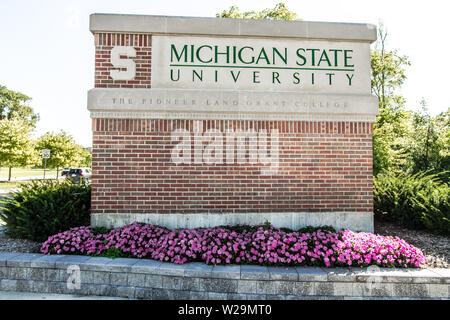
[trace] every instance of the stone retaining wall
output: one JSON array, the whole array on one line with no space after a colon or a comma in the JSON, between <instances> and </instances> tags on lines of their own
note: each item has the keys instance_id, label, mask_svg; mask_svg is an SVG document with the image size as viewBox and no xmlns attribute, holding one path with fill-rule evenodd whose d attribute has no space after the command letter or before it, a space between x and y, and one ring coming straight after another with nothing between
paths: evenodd
<instances>
[{"instance_id":1,"label":"stone retaining wall","mask_svg":"<svg viewBox=\"0 0 450 320\"><path fill-rule=\"evenodd\" d=\"M211 266L201 263L194 263L179 265L151 260L128 259L122 258L114 259L99 257L9 253L4 252L0 254L0 290L9 291L90 295L115 296L137 299L200 299L204 300L301 299L449 299L450 269L387 269L374 267L364 268L337 268L329 269L314 267L273 267L232 265L228 266ZM80 287L76 288L77 281L68 281L76 276L78 271L80 276Z\"/></svg>"}]
</instances>

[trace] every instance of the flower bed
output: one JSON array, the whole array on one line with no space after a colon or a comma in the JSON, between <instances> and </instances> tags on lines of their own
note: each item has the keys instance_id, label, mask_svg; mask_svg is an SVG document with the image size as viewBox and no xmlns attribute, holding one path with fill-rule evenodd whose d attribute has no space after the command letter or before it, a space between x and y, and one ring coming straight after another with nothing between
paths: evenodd
<instances>
[{"instance_id":1,"label":"flower bed","mask_svg":"<svg viewBox=\"0 0 450 320\"><path fill-rule=\"evenodd\" d=\"M310 227L296 231L275 228L267 224L256 226L241 225L221 227L171 230L158 226L134 222L133 224L110 230L88 227L79 227L51 236L42 244L41 252L47 254L70 254L100 256L146 258L181 264L188 262L200 261L210 264L250 264L280 266L323 266L327 267L354 266L366 267L370 265L377 265L381 267L419 267L425 260L423 253L417 248L396 237L389 237L347 230L336 231L329 227L314 228Z\"/></svg>"}]
</instances>

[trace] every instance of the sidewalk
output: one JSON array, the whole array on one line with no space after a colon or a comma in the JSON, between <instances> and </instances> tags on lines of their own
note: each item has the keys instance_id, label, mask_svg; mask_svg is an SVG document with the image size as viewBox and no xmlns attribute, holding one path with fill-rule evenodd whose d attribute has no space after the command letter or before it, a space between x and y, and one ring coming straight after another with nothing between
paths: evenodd
<instances>
[{"instance_id":1,"label":"sidewalk","mask_svg":"<svg viewBox=\"0 0 450 320\"><path fill-rule=\"evenodd\" d=\"M0 291L0 300L129 300L129 299L117 297L95 296L69 295L65 294L44 294L34 293L20 292Z\"/></svg>"},{"instance_id":2,"label":"sidewalk","mask_svg":"<svg viewBox=\"0 0 450 320\"><path fill-rule=\"evenodd\" d=\"M311 300L370 300L374 299L415 300L425 299L442 300L449 300L450 269L392 268L382 268L375 266L364 268L329 268L298 266L292 267L245 265L208 265L201 262L186 263L181 265L149 259L97 257L78 255L47 255L34 253L0 252L0 271L3 275L0 281L0 292L28 292L44 296L56 294L70 299L74 297L82 299L86 296L96 299L103 297L116 297L151 300L248 300L252 299L263 300L281 299L292 300L304 299ZM76 283L78 287L68 286Z\"/></svg>"}]
</instances>

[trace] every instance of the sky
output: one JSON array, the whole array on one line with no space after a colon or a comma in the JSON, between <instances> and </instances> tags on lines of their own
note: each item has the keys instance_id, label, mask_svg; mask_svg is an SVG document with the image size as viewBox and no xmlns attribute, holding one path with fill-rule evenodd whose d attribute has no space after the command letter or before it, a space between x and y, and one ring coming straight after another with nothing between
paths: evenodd
<instances>
[{"instance_id":1,"label":"sky","mask_svg":"<svg viewBox=\"0 0 450 320\"><path fill-rule=\"evenodd\" d=\"M21 92L33 98L30 105L41 116L34 136L39 136L48 131L58 132L63 130L72 135L76 142L86 147L92 146L91 122L87 106L87 91L94 86L94 39L89 30L89 15L93 13L111 13L211 17L235 4L243 11L273 8L280 0L223 0L219 1L203 0L166 0L162 1L146 0L63 0L0 0L0 83L12 90ZM398 49L400 54L408 56L412 65L405 70L408 77L401 90L409 109L417 110L422 99L426 100L430 113L435 114L450 109L450 103L447 94L450 69L447 61L450 51L448 12L447 0L418 1L414 0L322 0L318 1L302 0L285 0L287 7L305 21L369 23L377 25L382 22L387 30L387 49Z\"/></svg>"}]
</instances>

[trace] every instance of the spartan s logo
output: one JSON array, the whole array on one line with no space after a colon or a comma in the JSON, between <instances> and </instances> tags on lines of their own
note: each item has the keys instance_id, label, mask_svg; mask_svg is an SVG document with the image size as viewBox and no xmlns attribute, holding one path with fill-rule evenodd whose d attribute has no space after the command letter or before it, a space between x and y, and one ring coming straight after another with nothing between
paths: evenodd
<instances>
[{"instance_id":1,"label":"spartan s logo","mask_svg":"<svg viewBox=\"0 0 450 320\"><path fill-rule=\"evenodd\" d=\"M136 57L136 51L133 47L127 46L115 46L111 51L111 56L110 61L114 68L121 69L126 69L124 70L110 70L110 76L115 80L133 80L136 74L136 64L133 60L128 58ZM120 56L125 56L128 57L124 59Z\"/></svg>"}]
</instances>

